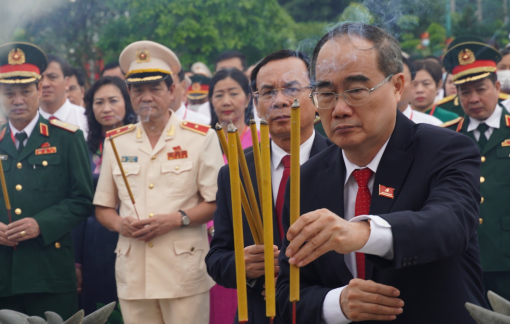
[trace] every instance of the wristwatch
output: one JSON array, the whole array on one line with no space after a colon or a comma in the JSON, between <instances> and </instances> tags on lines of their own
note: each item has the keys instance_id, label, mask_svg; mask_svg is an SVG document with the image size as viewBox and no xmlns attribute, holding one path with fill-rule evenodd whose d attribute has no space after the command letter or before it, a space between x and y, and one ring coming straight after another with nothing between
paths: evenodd
<instances>
[{"instance_id":1,"label":"wristwatch","mask_svg":"<svg viewBox=\"0 0 510 324\"><path fill-rule=\"evenodd\" d=\"M185 227L189 225L190 224L190 220L188 216L183 210L179 210L179 212L180 212L182 216L181 218L182 224L181 222L181 227Z\"/></svg>"}]
</instances>

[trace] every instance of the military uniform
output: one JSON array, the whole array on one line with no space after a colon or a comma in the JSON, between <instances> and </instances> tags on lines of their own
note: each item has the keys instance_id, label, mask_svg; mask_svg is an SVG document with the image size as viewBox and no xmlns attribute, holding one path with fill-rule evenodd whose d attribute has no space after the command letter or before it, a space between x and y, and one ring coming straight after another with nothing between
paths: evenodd
<instances>
[{"instance_id":1,"label":"military uniform","mask_svg":"<svg viewBox=\"0 0 510 324\"><path fill-rule=\"evenodd\" d=\"M443 126L466 135L478 143L481 155L481 166L480 189L481 196L480 207L480 224L478 230L478 235L482 268L484 272L484 285L487 290L491 290L510 300L510 220L509 207L507 202L510 195L510 134L510 113L500 104L502 97L500 93L497 106L492 114L486 120L478 120L468 116L460 117L453 121L444 124ZM497 62L501 59L501 55L496 49L484 44L481 40L470 37L456 39L451 43L444 59L446 68L453 76L453 82L457 85L484 79L495 72Z\"/></svg>"},{"instance_id":2,"label":"military uniform","mask_svg":"<svg viewBox=\"0 0 510 324\"><path fill-rule=\"evenodd\" d=\"M135 125L128 125L108 133L104 148L102 166L94 200L95 205L116 209L120 205L119 213L120 217L137 217L108 136L112 136L136 204L136 208L140 221L156 215L171 213L192 208L203 202L214 202L216 198L218 172L223 163L220 147L215 132L207 126L180 120L175 113L170 112L170 119L153 149L141 121ZM164 323L193 323L207 323L209 314L209 289L215 284L207 274L204 258L209 249L206 224L196 226L188 226L175 229L148 242L120 235L116 251L116 277L118 294L125 323ZM161 45L150 42L138 42L130 45L137 50L137 57L142 53L151 56L151 61L170 57L168 64L159 63L158 71L176 71L180 68L165 48L161 50ZM156 68L140 63L131 68L123 67L125 71L136 69L139 75L127 74L126 80L141 80L160 76L140 71L144 68L156 70ZM146 316L150 308L156 308L155 303L159 309ZM131 53L127 47L128 59L132 60ZM121 54L121 67L123 64L123 54Z\"/></svg>"},{"instance_id":3,"label":"military uniform","mask_svg":"<svg viewBox=\"0 0 510 324\"><path fill-rule=\"evenodd\" d=\"M436 103L436 107L457 114L459 116L464 116L464 112L460 104L459 97L455 94L444 98ZM499 103L510 98L510 95L504 93L500 93L499 96Z\"/></svg>"}]
</instances>

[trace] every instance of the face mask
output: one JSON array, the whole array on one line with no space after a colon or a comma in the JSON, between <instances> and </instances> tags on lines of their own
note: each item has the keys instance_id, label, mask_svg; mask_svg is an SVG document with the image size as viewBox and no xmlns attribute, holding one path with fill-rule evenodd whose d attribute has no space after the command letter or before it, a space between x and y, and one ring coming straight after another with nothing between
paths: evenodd
<instances>
[{"instance_id":1,"label":"face mask","mask_svg":"<svg viewBox=\"0 0 510 324\"><path fill-rule=\"evenodd\" d=\"M497 77L501 84L501 89L504 90L509 90L510 88L510 70L500 70L502 71L497 71Z\"/></svg>"},{"instance_id":2,"label":"face mask","mask_svg":"<svg viewBox=\"0 0 510 324\"><path fill-rule=\"evenodd\" d=\"M430 40L428 39L422 39L421 43L424 47L428 47L430 43Z\"/></svg>"},{"instance_id":3,"label":"face mask","mask_svg":"<svg viewBox=\"0 0 510 324\"><path fill-rule=\"evenodd\" d=\"M193 111L197 112L199 108L202 105L200 104L195 104L193 105L189 104L187 108Z\"/></svg>"}]
</instances>

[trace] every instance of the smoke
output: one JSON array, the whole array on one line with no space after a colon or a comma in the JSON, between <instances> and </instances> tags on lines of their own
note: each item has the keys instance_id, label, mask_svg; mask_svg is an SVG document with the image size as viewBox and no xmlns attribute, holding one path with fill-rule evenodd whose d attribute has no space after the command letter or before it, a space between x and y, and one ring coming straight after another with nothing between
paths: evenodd
<instances>
[{"instance_id":1,"label":"smoke","mask_svg":"<svg viewBox=\"0 0 510 324\"><path fill-rule=\"evenodd\" d=\"M0 0L0 44L1 44L13 41L18 35L23 33L23 30L27 25L30 22L41 17L42 15L50 13L66 2L63 0Z\"/></svg>"}]
</instances>

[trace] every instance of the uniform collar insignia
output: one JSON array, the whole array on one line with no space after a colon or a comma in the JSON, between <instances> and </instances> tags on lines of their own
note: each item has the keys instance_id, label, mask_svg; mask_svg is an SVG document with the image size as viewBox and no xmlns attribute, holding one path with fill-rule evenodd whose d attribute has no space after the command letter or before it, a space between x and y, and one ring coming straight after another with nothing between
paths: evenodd
<instances>
[{"instance_id":1,"label":"uniform collar insignia","mask_svg":"<svg viewBox=\"0 0 510 324\"><path fill-rule=\"evenodd\" d=\"M510 127L510 115L505 115L505 122L507 127Z\"/></svg>"}]
</instances>

